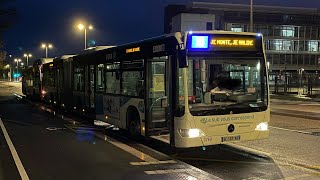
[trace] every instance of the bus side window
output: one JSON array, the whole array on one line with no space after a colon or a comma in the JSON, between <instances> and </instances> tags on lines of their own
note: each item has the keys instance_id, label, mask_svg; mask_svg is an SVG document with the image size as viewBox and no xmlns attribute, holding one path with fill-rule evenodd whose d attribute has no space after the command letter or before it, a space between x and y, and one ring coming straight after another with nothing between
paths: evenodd
<instances>
[{"instance_id":1,"label":"bus side window","mask_svg":"<svg viewBox=\"0 0 320 180\"><path fill-rule=\"evenodd\" d=\"M137 80L136 86L136 90L138 93L139 98L144 98L145 94L144 80L139 80L138 82Z\"/></svg>"}]
</instances>

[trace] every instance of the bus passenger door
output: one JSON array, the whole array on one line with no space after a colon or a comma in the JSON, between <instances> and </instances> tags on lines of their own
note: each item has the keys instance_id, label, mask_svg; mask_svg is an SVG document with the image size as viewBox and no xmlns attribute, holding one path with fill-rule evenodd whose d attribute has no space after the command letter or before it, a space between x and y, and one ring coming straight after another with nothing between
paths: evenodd
<instances>
[{"instance_id":1,"label":"bus passenger door","mask_svg":"<svg viewBox=\"0 0 320 180\"><path fill-rule=\"evenodd\" d=\"M90 89L89 94L90 94L89 96L90 108L93 109L95 108L95 70L94 65L90 65L89 80L90 78Z\"/></svg>"},{"instance_id":2,"label":"bus passenger door","mask_svg":"<svg viewBox=\"0 0 320 180\"><path fill-rule=\"evenodd\" d=\"M168 84L168 75L167 71L168 65L168 61L167 57L161 57L159 58L155 58L148 61L147 68L146 81L147 95L146 106L147 114L146 112L147 129L149 135L156 134L162 134L162 132L168 132L167 120L167 116L168 100L169 99L167 90Z\"/></svg>"},{"instance_id":3,"label":"bus passenger door","mask_svg":"<svg viewBox=\"0 0 320 180\"><path fill-rule=\"evenodd\" d=\"M90 109L91 110L95 108L95 99L94 95L95 81L94 75L95 73L94 69L94 65L88 65L90 66L86 66L85 71L86 75L85 76L87 80L86 79L85 88L85 103L86 107Z\"/></svg>"}]
</instances>

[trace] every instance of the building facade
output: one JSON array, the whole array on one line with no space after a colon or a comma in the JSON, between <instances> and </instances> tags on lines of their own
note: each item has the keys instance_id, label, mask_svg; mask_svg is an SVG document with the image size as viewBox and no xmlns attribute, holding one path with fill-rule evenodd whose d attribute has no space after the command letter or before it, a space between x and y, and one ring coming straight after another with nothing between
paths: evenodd
<instances>
[{"instance_id":1,"label":"building facade","mask_svg":"<svg viewBox=\"0 0 320 180\"><path fill-rule=\"evenodd\" d=\"M267 58L270 65L269 72L271 91L279 93L286 92L296 93L300 87L304 94L315 94L320 93L319 89L320 83L320 9L311 8L281 7L254 5L253 10L253 30L264 35ZM186 5L170 5L165 8L164 33L170 33L176 31L205 30L223 30L239 32L248 32L250 28L250 5L200 2L194 2Z\"/></svg>"}]
</instances>

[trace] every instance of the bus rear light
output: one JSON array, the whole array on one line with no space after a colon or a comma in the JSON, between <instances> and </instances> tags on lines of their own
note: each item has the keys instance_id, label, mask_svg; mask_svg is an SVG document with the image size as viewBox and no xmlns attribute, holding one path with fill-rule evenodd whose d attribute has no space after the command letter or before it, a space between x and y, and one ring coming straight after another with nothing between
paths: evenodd
<instances>
[{"instance_id":1,"label":"bus rear light","mask_svg":"<svg viewBox=\"0 0 320 180\"><path fill-rule=\"evenodd\" d=\"M205 136L205 135L201 130L197 129L179 129L179 133L182 137L193 138Z\"/></svg>"},{"instance_id":2,"label":"bus rear light","mask_svg":"<svg viewBox=\"0 0 320 180\"><path fill-rule=\"evenodd\" d=\"M258 124L255 129L255 130L260 131L266 131L270 128L268 128L268 123L267 122L263 122L259 124Z\"/></svg>"}]
</instances>

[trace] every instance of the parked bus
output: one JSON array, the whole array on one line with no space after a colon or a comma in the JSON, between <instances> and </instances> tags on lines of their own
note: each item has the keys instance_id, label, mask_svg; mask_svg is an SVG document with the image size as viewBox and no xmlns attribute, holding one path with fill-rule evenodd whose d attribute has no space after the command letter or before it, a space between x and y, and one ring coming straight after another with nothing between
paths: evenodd
<instances>
[{"instance_id":1,"label":"parked bus","mask_svg":"<svg viewBox=\"0 0 320 180\"><path fill-rule=\"evenodd\" d=\"M43 64L43 78L42 85L43 83L43 88L42 88L45 93L43 96L44 101L53 105L62 105L61 100L64 96L64 72L69 72L68 70L64 70L63 67L63 63L69 58L73 56L74 55L62 55L64 56L54 58L53 60L45 64Z\"/></svg>"},{"instance_id":2,"label":"parked bus","mask_svg":"<svg viewBox=\"0 0 320 180\"><path fill-rule=\"evenodd\" d=\"M93 115L97 119L127 130L134 136L140 135L153 138L170 144L175 147L182 148L205 146L217 144L267 138L269 134L268 123L270 119L270 113L268 81L266 61L262 35L254 33L242 33L219 31L195 31L197 32L178 33L167 35L97 51L72 57L69 62L69 77L64 79L70 88L70 93L68 93L69 105L81 112Z\"/></svg>"},{"instance_id":3,"label":"parked bus","mask_svg":"<svg viewBox=\"0 0 320 180\"><path fill-rule=\"evenodd\" d=\"M43 64L45 64L53 61L53 58L42 58L35 60L33 64L33 90L32 97L36 99L43 99L46 92L47 91L43 90L42 77L43 79Z\"/></svg>"},{"instance_id":4,"label":"parked bus","mask_svg":"<svg viewBox=\"0 0 320 180\"><path fill-rule=\"evenodd\" d=\"M26 67L22 69L22 93L27 96L29 97L32 96L33 92L33 67L31 66L27 67Z\"/></svg>"}]
</instances>

